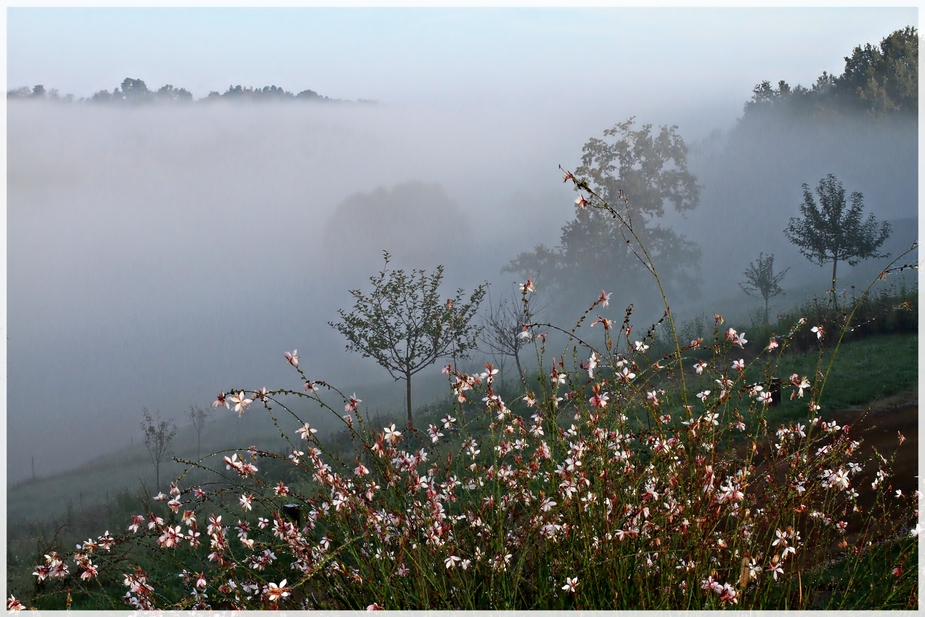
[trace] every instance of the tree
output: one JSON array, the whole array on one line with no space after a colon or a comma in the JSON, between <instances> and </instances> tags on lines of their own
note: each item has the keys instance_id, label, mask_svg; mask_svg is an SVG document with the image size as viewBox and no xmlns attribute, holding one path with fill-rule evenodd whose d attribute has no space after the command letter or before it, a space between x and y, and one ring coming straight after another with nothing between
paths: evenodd
<instances>
[{"instance_id":1,"label":"tree","mask_svg":"<svg viewBox=\"0 0 925 617\"><path fill-rule=\"evenodd\" d=\"M879 48L869 44L855 47L850 57L845 57L845 72L836 80L839 95L849 104L872 115L879 116L897 112L917 113L918 79L917 75L918 53L918 37L916 28L910 26L894 32L882 40Z\"/></svg>"},{"instance_id":2,"label":"tree","mask_svg":"<svg viewBox=\"0 0 925 617\"><path fill-rule=\"evenodd\" d=\"M121 84L122 92L122 98L126 103L135 104L140 104L152 100L154 95L147 87L144 81L140 79L125 78Z\"/></svg>"},{"instance_id":3,"label":"tree","mask_svg":"<svg viewBox=\"0 0 925 617\"><path fill-rule=\"evenodd\" d=\"M470 295L468 302L463 303L463 289L458 289L454 298L443 301L438 291L444 272L442 264L429 274L422 270L389 270L390 253L383 251L385 262L383 270L369 278L374 290L368 295L361 290L349 290L356 303L349 313L342 309L337 309L343 321L328 323L348 339L347 349L375 359L394 379L406 381L406 403L408 426L412 429L412 376L441 358L450 357L456 359L466 357L471 349L475 348L479 328L470 323L486 293L487 284L481 284Z\"/></svg>"},{"instance_id":4,"label":"tree","mask_svg":"<svg viewBox=\"0 0 925 617\"><path fill-rule=\"evenodd\" d=\"M513 357L517 366L518 376L523 376L523 371L519 358L519 351L528 343L529 338L524 336L525 326L529 321L533 320L538 312L531 307L533 296L524 291L520 298L513 294L510 299L504 297L498 305L496 310L489 297L489 315L483 318L483 327L481 331L481 340L493 353L498 354L502 357L501 368L503 378L503 357L508 356Z\"/></svg>"},{"instance_id":5,"label":"tree","mask_svg":"<svg viewBox=\"0 0 925 617\"><path fill-rule=\"evenodd\" d=\"M140 423L144 433L144 443L149 453L156 472L156 490L160 490L159 473L160 465L167 454L171 443L176 433L177 428L174 420L161 420L159 410L153 417L147 408L143 408L144 421Z\"/></svg>"},{"instance_id":6,"label":"tree","mask_svg":"<svg viewBox=\"0 0 925 617\"><path fill-rule=\"evenodd\" d=\"M888 256L877 252L891 233L891 225L887 222L878 223L872 214L862 223L863 195L857 191L850 194L850 208L845 200L845 189L833 174L829 174L821 180L816 190L819 200L817 204L807 184L803 183L803 202L800 206L802 218L791 217L784 232L788 238L810 262L823 266L827 262L832 262L832 291L834 296L838 261L845 261L852 266L856 265L860 260Z\"/></svg>"},{"instance_id":7,"label":"tree","mask_svg":"<svg viewBox=\"0 0 925 617\"><path fill-rule=\"evenodd\" d=\"M775 274L774 269L774 254L769 254L766 258L761 252L756 262L751 262L745 272L746 282L738 283L747 295L759 294L765 301L764 314L764 322L766 326L769 322L769 299L783 293L782 289L779 284L788 271L789 267Z\"/></svg>"},{"instance_id":8,"label":"tree","mask_svg":"<svg viewBox=\"0 0 925 617\"><path fill-rule=\"evenodd\" d=\"M201 457L201 435L206 421L212 414L214 410L211 408L204 410L197 406L191 406L187 415L190 419L197 434L197 458Z\"/></svg>"},{"instance_id":9,"label":"tree","mask_svg":"<svg viewBox=\"0 0 925 617\"><path fill-rule=\"evenodd\" d=\"M687 169L687 147L675 126L663 126L655 132L650 123L635 129L633 117L604 132L604 139L592 138L584 145L581 165L573 172L608 203L621 209L658 269L660 277L679 291L696 292L700 251L696 245L673 230L652 223L664 214L665 204L671 204L678 213L690 210L699 204L700 189L695 176ZM619 221L602 209L588 208L578 200L577 217L563 227L559 243L554 249L539 244L533 251L520 254L504 270L535 277L537 283L563 296L582 298L596 296L604 285L628 290L646 270L636 257Z\"/></svg>"}]
</instances>

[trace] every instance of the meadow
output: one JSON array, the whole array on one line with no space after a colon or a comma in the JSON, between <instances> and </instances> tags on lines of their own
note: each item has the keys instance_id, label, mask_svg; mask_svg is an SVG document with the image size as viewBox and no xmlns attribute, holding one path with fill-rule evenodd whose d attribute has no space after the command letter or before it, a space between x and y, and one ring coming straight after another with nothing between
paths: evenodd
<instances>
[{"instance_id":1,"label":"meadow","mask_svg":"<svg viewBox=\"0 0 925 617\"><path fill-rule=\"evenodd\" d=\"M75 482L76 475L26 483L11 490L7 548L9 608L134 609L910 609L918 607L918 493L914 477L917 418L886 438L878 428L895 408L917 408L917 289L872 287L838 306L823 297L790 308L765 327L737 326L716 313L698 323L674 324L670 311L653 327L634 326L632 313L610 321L607 292L592 300L579 323L595 320L587 331L529 319L523 331L532 368L519 379L501 380L493 364L467 371L450 363L443 369L449 396L415 410L413 428L369 411L368 394L344 391L304 374L295 351L280 355L293 369L297 386L270 390L233 389L215 400L216 411L239 414L242 424L261 416L279 433L275 445L258 447L225 429L227 444L202 457L177 457L183 470L166 492L127 490L107 494L108 461L78 474L89 479L86 503L69 504L63 516L30 517L29 511L52 510L56 483ZM520 288L527 317L533 284L527 279ZM319 413L330 417L339 429L317 431Z\"/></svg>"}]
</instances>

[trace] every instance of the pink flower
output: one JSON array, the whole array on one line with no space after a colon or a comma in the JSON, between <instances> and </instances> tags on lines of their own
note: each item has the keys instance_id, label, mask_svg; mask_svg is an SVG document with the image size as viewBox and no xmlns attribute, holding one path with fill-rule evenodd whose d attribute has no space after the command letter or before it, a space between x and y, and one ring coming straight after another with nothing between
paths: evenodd
<instances>
[{"instance_id":1,"label":"pink flower","mask_svg":"<svg viewBox=\"0 0 925 617\"><path fill-rule=\"evenodd\" d=\"M584 210L587 207L589 203L582 194L574 201L576 205L580 210Z\"/></svg>"},{"instance_id":2,"label":"pink flower","mask_svg":"<svg viewBox=\"0 0 925 617\"><path fill-rule=\"evenodd\" d=\"M744 365L744 359L740 359L738 360L734 360L732 364L732 368L735 370L740 371L740 372L744 370L745 366Z\"/></svg>"},{"instance_id":3,"label":"pink flower","mask_svg":"<svg viewBox=\"0 0 925 617\"><path fill-rule=\"evenodd\" d=\"M345 407L345 411L349 413L352 412L356 412L358 406L363 400L356 398L355 392L349 399L348 403Z\"/></svg>"},{"instance_id":4,"label":"pink flower","mask_svg":"<svg viewBox=\"0 0 925 617\"><path fill-rule=\"evenodd\" d=\"M401 432L395 430L395 426L394 423L387 427L384 428L384 439L390 443L397 441L401 438Z\"/></svg>"},{"instance_id":5,"label":"pink flower","mask_svg":"<svg viewBox=\"0 0 925 617\"><path fill-rule=\"evenodd\" d=\"M286 586L288 580L284 579L279 584L269 583L265 591L267 598L270 602L275 602L290 595L288 588Z\"/></svg>"},{"instance_id":6,"label":"pink flower","mask_svg":"<svg viewBox=\"0 0 925 617\"><path fill-rule=\"evenodd\" d=\"M309 440L312 434L316 433L317 429L311 428L309 423L305 422L303 427L295 431L300 434L303 440Z\"/></svg>"},{"instance_id":7,"label":"pink flower","mask_svg":"<svg viewBox=\"0 0 925 617\"><path fill-rule=\"evenodd\" d=\"M528 277L526 284L521 284L520 287L522 293L531 292L535 292L535 286L532 281L532 277Z\"/></svg>"},{"instance_id":8,"label":"pink flower","mask_svg":"<svg viewBox=\"0 0 925 617\"><path fill-rule=\"evenodd\" d=\"M234 411L238 413L239 417L243 416L243 411L247 409L252 402L252 399L246 398L245 393L242 391L237 394L231 397L231 401L235 404Z\"/></svg>"},{"instance_id":9,"label":"pink flower","mask_svg":"<svg viewBox=\"0 0 925 617\"><path fill-rule=\"evenodd\" d=\"M289 364L290 363L293 367L298 367L299 363L299 358L297 354L297 350L293 350L292 352L285 352L284 356Z\"/></svg>"},{"instance_id":10,"label":"pink flower","mask_svg":"<svg viewBox=\"0 0 925 617\"><path fill-rule=\"evenodd\" d=\"M609 300L612 294L613 293L607 293L602 290L601 294L599 297L598 302L604 307L609 307Z\"/></svg>"},{"instance_id":11,"label":"pink flower","mask_svg":"<svg viewBox=\"0 0 925 617\"><path fill-rule=\"evenodd\" d=\"M224 405L226 408L230 408L230 407L226 399L226 394L222 391L220 394L212 404L213 407L216 407Z\"/></svg>"}]
</instances>

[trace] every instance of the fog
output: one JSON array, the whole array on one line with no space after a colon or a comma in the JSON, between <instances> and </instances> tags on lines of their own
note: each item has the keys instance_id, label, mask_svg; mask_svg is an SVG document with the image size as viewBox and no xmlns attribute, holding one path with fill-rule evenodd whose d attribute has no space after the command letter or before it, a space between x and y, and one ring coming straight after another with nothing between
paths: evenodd
<instances>
[{"instance_id":1,"label":"fog","mask_svg":"<svg viewBox=\"0 0 925 617\"><path fill-rule=\"evenodd\" d=\"M282 354L297 348L307 375L352 387L389 381L375 362L344 351L344 339L326 324L351 304L348 289L360 287L382 266L382 249L393 253L395 267L446 268L445 291L491 281L496 301L517 277L500 271L516 255L541 243L555 247L561 226L574 217L573 194L557 167L575 168L586 140L636 113L641 123L674 124L691 147L690 166L704 187L699 208L683 217L671 214L664 220L700 244L704 252L702 297L681 300L677 309L695 312L715 299L735 296L742 272L759 251L776 253L778 267L793 266L785 285L825 283L827 271L808 264L781 233L789 217L797 215L803 181L813 186L827 173L835 173L849 191L864 192L866 209L882 220L917 219L917 141L906 125L870 134L844 128L828 142L773 131L730 139L736 113L685 109L653 113L621 107L570 116L557 113L428 112L384 105L277 105L123 108L26 103L7 106L8 354L8 483L28 477L33 456L37 476L52 474L138 441L142 406L180 423L189 405L208 406L222 389L300 386ZM624 307L634 290L618 290ZM910 236L908 222L897 236Z\"/></svg>"}]
</instances>

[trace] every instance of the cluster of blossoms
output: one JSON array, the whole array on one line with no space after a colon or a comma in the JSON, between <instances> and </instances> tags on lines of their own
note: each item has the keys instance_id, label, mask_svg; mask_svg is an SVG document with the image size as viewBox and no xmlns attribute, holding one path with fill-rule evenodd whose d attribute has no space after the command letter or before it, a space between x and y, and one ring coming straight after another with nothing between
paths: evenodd
<instances>
[{"instance_id":1,"label":"cluster of blossoms","mask_svg":"<svg viewBox=\"0 0 925 617\"><path fill-rule=\"evenodd\" d=\"M709 388L697 392L698 405L688 404L662 376L678 358L647 361L648 343L630 338L631 324L619 329L626 348L593 349L569 367L564 354L518 399L507 401L496 388L497 369L490 364L471 375L446 365L455 409L421 430L399 431L394 424L374 428L362 417L358 395L345 396L343 417L317 397L318 385L302 374L296 349L283 355L304 379L303 391L282 393L310 399L342 418L353 441L354 460L343 460L323 447L314 428L290 410L284 398L266 390L222 392L213 404L241 414L256 400L291 412L298 428L287 427L288 455L249 449L249 460L237 453L222 458L227 482L213 492L171 484L170 495L156 496L168 506L167 521L154 513L134 515L127 532L148 535L161 552L190 554L180 578L189 593L183 600L166 601L140 567L122 574L126 603L138 610L161 608L382 608L415 596L427 606L458 607L466 588L476 595L468 603L480 607L509 607L502 593L541 589L563 603L615 596L618 588L644 606L648 592L655 605L690 606L753 605L758 596L801 580L796 556L811 562L827 555L834 538L844 543L850 523L836 513L856 506L859 497L851 482L863 469L858 442L850 439L846 428L820 418L771 429L757 419L773 401L767 384L745 383L745 359L693 362L695 375L716 374ZM91 557L116 543L109 533L79 545L74 558L84 582L101 576ZM66 578L69 567L52 551L34 573L39 581ZM792 388L791 399L803 397L811 382L794 373L783 385ZM744 334L728 327L721 338L727 350L748 344ZM252 464L258 457L272 458L293 470L281 479L273 474L274 465ZM728 439L743 432L750 447L738 452ZM886 466L880 461L872 489L887 482ZM598 316L608 342L616 323ZM592 307L608 307L611 295L603 291ZM525 295L536 288L530 279L520 287ZM688 348L701 348L702 339L694 339ZM23 606L11 595L9 608ZM428 591L420 591L425 569Z\"/></svg>"}]
</instances>

